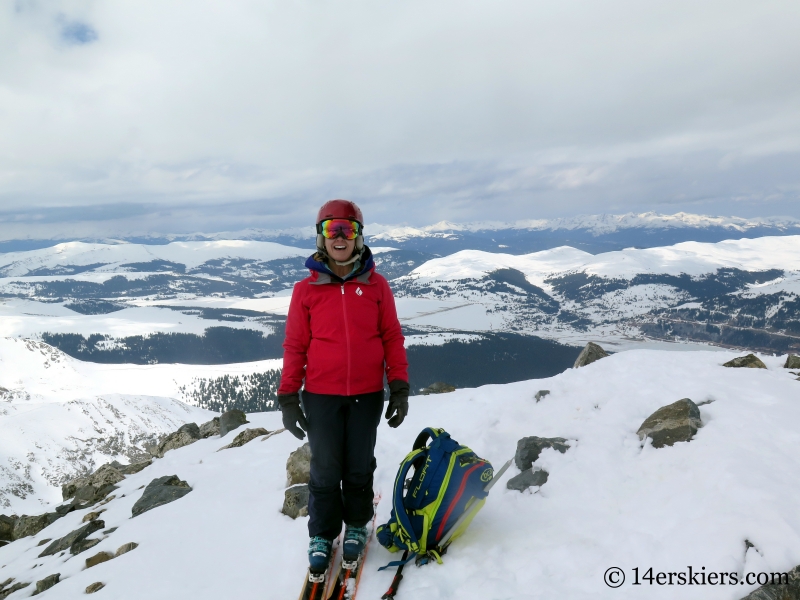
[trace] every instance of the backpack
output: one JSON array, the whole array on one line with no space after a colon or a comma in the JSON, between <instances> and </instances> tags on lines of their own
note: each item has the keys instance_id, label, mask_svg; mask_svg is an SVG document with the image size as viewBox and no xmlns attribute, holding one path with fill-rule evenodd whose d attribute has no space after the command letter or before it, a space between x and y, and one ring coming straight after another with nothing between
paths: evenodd
<instances>
[{"instance_id":1,"label":"backpack","mask_svg":"<svg viewBox=\"0 0 800 600\"><path fill-rule=\"evenodd\" d=\"M426 428L417 437L412 450L401 463L395 481L393 493L393 506L389 521L377 528L377 540L390 551L407 550L413 555L428 555L441 562L440 556L452 540L460 536L483 505L488 494L483 488L493 479L493 468L489 462L477 456L471 449L456 442L442 429ZM444 548L439 548L439 543L461 516L468 511L472 512L449 537ZM413 466L413 476L407 481L408 473Z\"/></svg>"}]
</instances>

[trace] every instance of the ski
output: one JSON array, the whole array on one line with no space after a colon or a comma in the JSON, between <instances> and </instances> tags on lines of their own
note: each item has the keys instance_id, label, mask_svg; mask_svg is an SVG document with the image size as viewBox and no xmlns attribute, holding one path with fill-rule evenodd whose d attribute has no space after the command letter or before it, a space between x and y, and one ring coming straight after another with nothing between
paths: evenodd
<instances>
[{"instance_id":1,"label":"ski","mask_svg":"<svg viewBox=\"0 0 800 600\"><path fill-rule=\"evenodd\" d=\"M327 600L355 600L356 595L361 575L361 568L366 558L371 539L374 535L375 525L377 513L377 506L380 500L380 496L376 496L373 502L373 517L368 532L368 537L363 551L357 560L352 563L341 561L336 579L335 578L331 592Z\"/></svg>"},{"instance_id":2,"label":"ski","mask_svg":"<svg viewBox=\"0 0 800 600\"><path fill-rule=\"evenodd\" d=\"M331 555L331 559L325 572L321 574L314 574L308 568L304 581L299 598L299 600L327 600L332 580L330 576L333 563L334 565L339 553L341 536L334 541Z\"/></svg>"}]
</instances>

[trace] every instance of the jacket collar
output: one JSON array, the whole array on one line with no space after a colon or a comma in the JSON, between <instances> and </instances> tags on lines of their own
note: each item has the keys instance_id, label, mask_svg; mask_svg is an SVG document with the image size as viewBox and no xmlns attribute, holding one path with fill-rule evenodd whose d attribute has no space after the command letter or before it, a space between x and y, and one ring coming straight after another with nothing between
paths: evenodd
<instances>
[{"instance_id":1,"label":"jacket collar","mask_svg":"<svg viewBox=\"0 0 800 600\"><path fill-rule=\"evenodd\" d=\"M360 259L362 264L361 268L356 272L350 274L343 279L334 274L325 263L315 259L316 254L311 256L306 260L305 265L311 272L312 284L325 284L335 282L342 282L354 279L365 284L369 284L369 279L375 267L373 256L370 249L365 245Z\"/></svg>"}]
</instances>

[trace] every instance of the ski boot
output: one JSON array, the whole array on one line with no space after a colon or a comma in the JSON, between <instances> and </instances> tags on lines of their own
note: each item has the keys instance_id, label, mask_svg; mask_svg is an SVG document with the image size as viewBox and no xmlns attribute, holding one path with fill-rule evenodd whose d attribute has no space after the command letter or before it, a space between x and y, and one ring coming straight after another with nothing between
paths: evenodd
<instances>
[{"instance_id":1,"label":"ski boot","mask_svg":"<svg viewBox=\"0 0 800 600\"><path fill-rule=\"evenodd\" d=\"M342 566L346 569L355 569L358 561L366 545L368 532L366 526L358 527L347 525L344 536Z\"/></svg>"},{"instance_id":2,"label":"ski boot","mask_svg":"<svg viewBox=\"0 0 800 600\"><path fill-rule=\"evenodd\" d=\"M308 553L309 557L309 581L315 581L317 577L324 579L324 575L329 566L332 556L332 541L318 536L310 538Z\"/></svg>"}]
</instances>

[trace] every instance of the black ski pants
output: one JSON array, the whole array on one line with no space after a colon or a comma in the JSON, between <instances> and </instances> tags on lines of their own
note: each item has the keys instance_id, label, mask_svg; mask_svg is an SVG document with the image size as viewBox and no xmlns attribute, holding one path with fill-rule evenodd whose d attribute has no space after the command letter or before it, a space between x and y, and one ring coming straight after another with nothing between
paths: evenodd
<instances>
[{"instance_id":1,"label":"black ski pants","mask_svg":"<svg viewBox=\"0 0 800 600\"><path fill-rule=\"evenodd\" d=\"M308 434L311 454L309 493L309 535L333 539L341 533L342 522L355 526L364 526L373 517L373 474L376 468L374 453L378 427L383 409L384 390L355 396L342 396L318 394L302 391L302 403L309 426Z\"/></svg>"}]
</instances>

